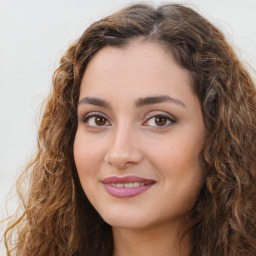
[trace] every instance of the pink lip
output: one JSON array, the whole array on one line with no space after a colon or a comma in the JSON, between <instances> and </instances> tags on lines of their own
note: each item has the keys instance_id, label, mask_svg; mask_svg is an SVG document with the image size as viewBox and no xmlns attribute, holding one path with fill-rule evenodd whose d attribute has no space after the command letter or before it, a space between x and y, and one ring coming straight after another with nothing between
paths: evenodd
<instances>
[{"instance_id":1,"label":"pink lip","mask_svg":"<svg viewBox=\"0 0 256 256\"><path fill-rule=\"evenodd\" d=\"M121 198L132 197L142 193L146 191L150 188L156 183L154 180L148 179L143 178L135 176L130 176L122 177L112 176L102 180L102 182L107 192L111 195L115 197ZM146 185L135 187L116 187L111 184L111 183L118 184L130 183L132 182L136 182L143 183Z\"/></svg>"},{"instance_id":2,"label":"pink lip","mask_svg":"<svg viewBox=\"0 0 256 256\"><path fill-rule=\"evenodd\" d=\"M115 176L111 176L102 180L102 181L104 184L111 183L118 183L122 184L132 182L137 182L141 183L150 184L155 183L155 181L150 179L143 178L135 176L131 176L119 177Z\"/></svg>"}]
</instances>

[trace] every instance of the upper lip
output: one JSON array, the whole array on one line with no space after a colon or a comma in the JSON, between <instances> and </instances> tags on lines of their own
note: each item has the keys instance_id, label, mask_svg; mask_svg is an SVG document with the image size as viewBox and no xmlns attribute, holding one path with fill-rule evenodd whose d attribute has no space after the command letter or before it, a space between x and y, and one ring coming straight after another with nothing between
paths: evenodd
<instances>
[{"instance_id":1,"label":"upper lip","mask_svg":"<svg viewBox=\"0 0 256 256\"><path fill-rule=\"evenodd\" d=\"M113 183L120 184L135 182L143 183L146 184L150 184L155 183L155 181L151 179L148 179L136 176L129 176L121 177L115 176L112 176L105 178L101 181L105 184Z\"/></svg>"}]
</instances>

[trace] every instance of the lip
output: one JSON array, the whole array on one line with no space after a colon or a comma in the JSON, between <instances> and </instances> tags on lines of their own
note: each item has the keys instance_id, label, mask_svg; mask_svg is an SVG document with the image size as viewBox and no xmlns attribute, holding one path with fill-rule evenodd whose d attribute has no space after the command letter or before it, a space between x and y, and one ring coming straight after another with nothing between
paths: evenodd
<instances>
[{"instance_id":1,"label":"lip","mask_svg":"<svg viewBox=\"0 0 256 256\"><path fill-rule=\"evenodd\" d=\"M152 187L152 186L157 182L151 179L148 179L136 176L127 176L123 177L111 176L102 180L102 182L107 192L111 195L118 198L123 198L132 197L140 194L146 191ZM139 183L143 183L143 185L141 185L134 187L119 187L113 186L113 184L117 184L134 183L134 182Z\"/></svg>"},{"instance_id":2,"label":"lip","mask_svg":"<svg viewBox=\"0 0 256 256\"><path fill-rule=\"evenodd\" d=\"M155 181L151 179L148 179L136 176L129 176L121 177L115 176L111 176L102 180L102 181L104 184L113 183L119 183L121 184L133 182L137 182L141 183L150 184L155 183Z\"/></svg>"}]
</instances>

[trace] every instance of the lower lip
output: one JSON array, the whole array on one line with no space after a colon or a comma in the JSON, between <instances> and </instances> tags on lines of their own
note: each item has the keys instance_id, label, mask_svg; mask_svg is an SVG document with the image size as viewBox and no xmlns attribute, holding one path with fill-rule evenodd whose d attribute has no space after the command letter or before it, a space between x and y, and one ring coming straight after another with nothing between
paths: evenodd
<instances>
[{"instance_id":1,"label":"lower lip","mask_svg":"<svg viewBox=\"0 0 256 256\"><path fill-rule=\"evenodd\" d=\"M151 188L154 184L153 182L153 184L143 185L145 186L133 187L115 187L108 184L103 184L107 192L111 195L115 197L122 198L133 197L142 193L146 191Z\"/></svg>"}]
</instances>

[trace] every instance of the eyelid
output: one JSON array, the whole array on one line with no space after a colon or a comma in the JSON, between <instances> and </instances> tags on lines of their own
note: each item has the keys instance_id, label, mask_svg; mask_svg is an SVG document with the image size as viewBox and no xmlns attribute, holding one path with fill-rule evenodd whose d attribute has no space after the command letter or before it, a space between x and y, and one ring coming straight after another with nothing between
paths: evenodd
<instances>
[{"instance_id":1,"label":"eyelid","mask_svg":"<svg viewBox=\"0 0 256 256\"><path fill-rule=\"evenodd\" d=\"M108 123L112 124L110 123L112 122L110 122L108 117L104 114L101 112L88 112L90 113L86 113L82 115L81 116L80 121L84 123L85 124L88 119L92 117L102 117L106 119ZM86 126L92 129L97 129L102 128L106 126L110 126L109 125L97 126L92 126L88 125Z\"/></svg>"},{"instance_id":2,"label":"eyelid","mask_svg":"<svg viewBox=\"0 0 256 256\"><path fill-rule=\"evenodd\" d=\"M162 116L166 117L170 119L174 122L177 122L177 119L172 115L166 112L160 111L154 111L150 112L150 113L146 115L145 119L148 120L153 117L158 116Z\"/></svg>"},{"instance_id":3,"label":"eyelid","mask_svg":"<svg viewBox=\"0 0 256 256\"><path fill-rule=\"evenodd\" d=\"M109 119L106 115L99 111L90 111L92 112L87 112L83 114L81 114L81 119L83 119L87 117L97 116L101 116L107 119Z\"/></svg>"},{"instance_id":4,"label":"eyelid","mask_svg":"<svg viewBox=\"0 0 256 256\"><path fill-rule=\"evenodd\" d=\"M172 115L168 113L160 111L153 111L151 112L145 117L146 121L144 121L142 125L152 127L158 129L163 129L168 127L176 123L177 121L177 119ZM170 123L168 125L158 126L157 125L155 126L146 125L146 124L149 120L153 118L157 117L159 116L167 118Z\"/></svg>"}]
</instances>

